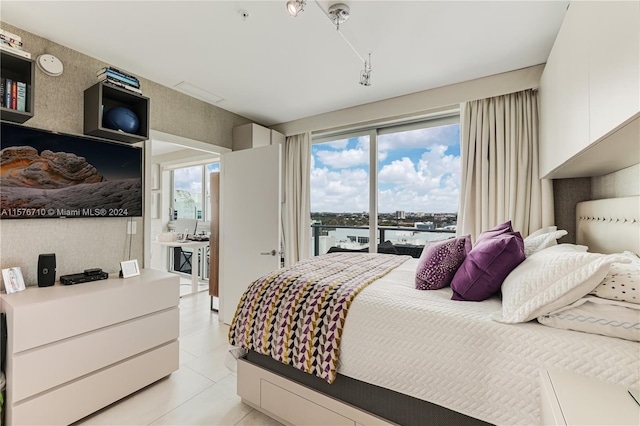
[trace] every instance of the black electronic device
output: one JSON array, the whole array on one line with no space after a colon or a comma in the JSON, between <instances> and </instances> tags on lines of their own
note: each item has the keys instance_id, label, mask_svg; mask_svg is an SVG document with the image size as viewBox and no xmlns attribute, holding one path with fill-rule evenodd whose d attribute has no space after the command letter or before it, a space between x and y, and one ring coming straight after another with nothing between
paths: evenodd
<instances>
[{"instance_id":1,"label":"black electronic device","mask_svg":"<svg viewBox=\"0 0 640 426\"><path fill-rule=\"evenodd\" d=\"M54 284L56 276L56 258L54 253L50 253L46 254L40 254L38 260L38 287L44 287L51 286Z\"/></svg>"},{"instance_id":2,"label":"black electronic device","mask_svg":"<svg viewBox=\"0 0 640 426\"><path fill-rule=\"evenodd\" d=\"M143 193L143 148L121 143L116 143L85 135L81 136L49 131L2 121L0 127L2 137L3 169L12 170L11 174L0 179L0 220L8 219L106 217L142 217Z\"/></svg>"},{"instance_id":3,"label":"black electronic device","mask_svg":"<svg viewBox=\"0 0 640 426\"><path fill-rule=\"evenodd\" d=\"M97 275L102 273L102 269L100 268L93 268L89 269L85 269L84 274L87 275Z\"/></svg>"},{"instance_id":4,"label":"black electronic device","mask_svg":"<svg viewBox=\"0 0 640 426\"><path fill-rule=\"evenodd\" d=\"M109 275L105 272L100 272L98 273L90 274L84 273L65 275L61 276L60 279L61 284L68 285L95 281L100 280L108 279Z\"/></svg>"}]
</instances>

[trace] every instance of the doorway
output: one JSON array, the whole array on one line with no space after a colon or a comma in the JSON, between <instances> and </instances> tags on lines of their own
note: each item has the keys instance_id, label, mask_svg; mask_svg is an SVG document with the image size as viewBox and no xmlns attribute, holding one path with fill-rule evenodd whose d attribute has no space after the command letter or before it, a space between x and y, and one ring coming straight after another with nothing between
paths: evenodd
<instances>
[{"instance_id":1,"label":"doorway","mask_svg":"<svg viewBox=\"0 0 640 426\"><path fill-rule=\"evenodd\" d=\"M174 170L198 167L202 169L207 165L218 163L221 154L232 151L226 148L166 133L151 130L150 139L145 142L145 202L144 225L144 265L151 268L168 271L179 275L181 280L180 293L181 297L208 290L210 273L217 273L217 264L208 265L210 248L206 241L210 228L210 214L205 213L210 203L207 186L202 184L204 179L194 183L194 187L200 186L202 195L199 206L193 211L193 219L183 211L182 217L176 217ZM212 297L211 304L213 308L217 308L217 299ZM183 196L188 195L188 191L181 190ZM194 244L194 237L201 240ZM184 241L182 245L172 241Z\"/></svg>"}]
</instances>

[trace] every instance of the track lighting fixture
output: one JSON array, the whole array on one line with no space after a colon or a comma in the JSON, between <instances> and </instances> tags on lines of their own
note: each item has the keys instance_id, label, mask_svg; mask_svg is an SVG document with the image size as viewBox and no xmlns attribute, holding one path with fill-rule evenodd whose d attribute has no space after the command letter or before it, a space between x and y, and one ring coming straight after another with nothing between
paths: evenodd
<instances>
[{"instance_id":1,"label":"track lighting fixture","mask_svg":"<svg viewBox=\"0 0 640 426\"><path fill-rule=\"evenodd\" d=\"M354 47L340 30L340 25L347 21L350 17L350 9L348 5L344 3L335 3L329 6L328 10L326 12L317 0L314 0L316 4L335 27L337 31L359 59L364 62L364 68L360 74L360 79L359 83L364 86L371 86L371 75L372 71L371 62L371 54L370 52L368 60L363 59L362 57ZM306 4L306 0L290 0L286 2L287 9L291 16L296 17L299 13L303 11Z\"/></svg>"},{"instance_id":2,"label":"track lighting fixture","mask_svg":"<svg viewBox=\"0 0 640 426\"><path fill-rule=\"evenodd\" d=\"M328 10L328 14L330 18L336 27L336 31L340 29L340 25L348 20L350 16L350 10L349 6L343 3L337 3L330 6Z\"/></svg>"},{"instance_id":3,"label":"track lighting fixture","mask_svg":"<svg viewBox=\"0 0 640 426\"><path fill-rule=\"evenodd\" d=\"M303 11L305 6L306 6L306 0L289 0L286 4L287 9L290 15L294 17L296 17L299 13Z\"/></svg>"},{"instance_id":4,"label":"track lighting fixture","mask_svg":"<svg viewBox=\"0 0 640 426\"><path fill-rule=\"evenodd\" d=\"M364 67L363 71L361 71L360 81L359 83L364 86L371 86L371 74L372 70L371 65L371 53L369 53L369 59L364 61Z\"/></svg>"}]
</instances>

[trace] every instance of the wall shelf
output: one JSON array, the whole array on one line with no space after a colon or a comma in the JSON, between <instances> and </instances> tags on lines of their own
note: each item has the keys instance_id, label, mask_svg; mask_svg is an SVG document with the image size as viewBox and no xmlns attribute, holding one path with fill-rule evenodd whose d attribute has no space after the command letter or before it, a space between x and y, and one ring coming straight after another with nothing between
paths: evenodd
<instances>
[{"instance_id":1,"label":"wall shelf","mask_svg":"<svg viewBox=\"0 0 640 426\"><path fill-rule=\"evenodd\" d=\"M149 139L149 120L150 102L148 98L123 88L119 88L105 83L98 83L84 91L84 134L90 135L123 142L132 143L143 141ZM137 133L128 133L103 127L103 113L110 109L118 106L128 108L136 114L140 122L140 126Z\"/></svg>"},{"instance_id":2,"label":"wall shelf","mask_svg":"<svg viewBox=\"0 0 640 426\"><path fill-rule=\"evenodd\" d=\"M25 58L4 50L0 52L0 74L2 78L8 78L15 81L27 83L26 94L25 111L20 111L5 107L0 107L0 119L18 123L23 123L34 116L35 67L35 62L31 59Z\"/></svg>"}]
</instances>

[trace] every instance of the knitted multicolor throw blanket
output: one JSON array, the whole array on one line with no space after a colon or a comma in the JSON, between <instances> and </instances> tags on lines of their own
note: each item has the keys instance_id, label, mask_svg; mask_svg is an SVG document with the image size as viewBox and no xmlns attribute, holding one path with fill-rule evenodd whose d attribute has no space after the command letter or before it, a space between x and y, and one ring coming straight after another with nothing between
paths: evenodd
<instances>
[{"instance_id":1,"label":"knitted multicolor throw blanket","mask_svg":"<svg viewBox=\"0 0 640 426\"><path fill-rule=\"evenodd\" d=\"M337 364L341 334L350 304L359 292L371 283L406 261L410 257L384 254L354 253L334 253L308 259L291 266L280 269L253 282L241 298L229 331L229 341L232 345L261 353L332 383L336 379Z\"/></svg>"}]
</instances>

